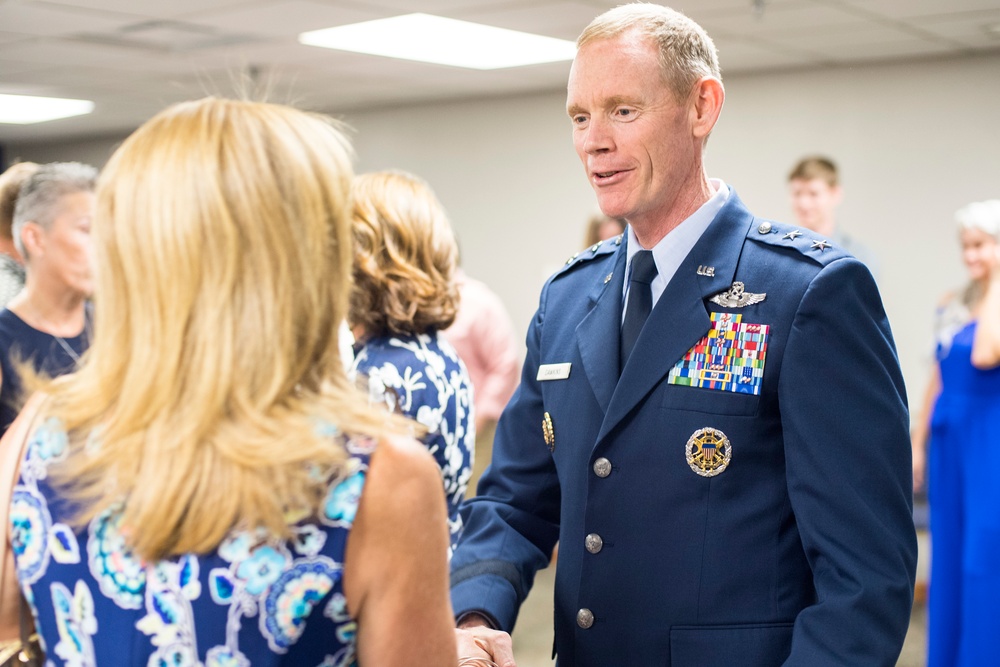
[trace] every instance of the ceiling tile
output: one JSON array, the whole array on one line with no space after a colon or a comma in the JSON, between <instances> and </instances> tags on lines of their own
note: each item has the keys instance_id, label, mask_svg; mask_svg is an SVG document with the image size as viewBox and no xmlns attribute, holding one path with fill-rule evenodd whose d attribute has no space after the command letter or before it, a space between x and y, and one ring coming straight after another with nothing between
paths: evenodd
<instances>
[{"instance_id":1,"label":"ceiling tile","mask_svg":"<svg viewBox=\"0 0 1000 667\"><path fill-rule=\"evenodd\" d=\"M62 5L87 9L98 7L103 10L160 19L175 18L181 17L187 14L203 11L208 7L218 8L254 4L255 0L99 0L55 0L52 5ZM258 5L261 0L255 1Z\"/></svg>"},{"instance_id":2,"label":"ceiling tile","mask_svg":"<svg viewBox=\"0 0 1000 667\"><path fill-rule=\"evenodd\" d=\"M20 95L59 96L69 97L68 93L53 90L50 86L40 83L37 74L45 71L45 67L26 70L14 70L5 74L0 84L0 93Z\"/></svg>"},{"instance_id":3,"label":"ceiling tile","mask_svg":"<svg viewBox=\"0 0 1000 667\"><path fill-rule=\"evenodd\" d=\"M20 137L70 136L133 127L170 102L215 93L231 96L243 88L270 91L270 98L336 111L564 89L570 63L556 63L484 73L298 45L296 35L303 30L409 12L421 11L574 40L591 18L622 0L0 0L0 89L15 92L73 96L96 100L96 113L54 124L0 129L0 142L15 133ZM766 0L762 16L754 13L751 0L669 0L705 27L719 46L724 75L782 68L811 67L893 58L922 57L1000 48L1000 38L987 33L985 26L1000 23L1000 0ZM187 26L192 31L191 39L162 43L149 31L182 34ZM106 42L123 37L144 39L145 46L126 46ZM139 33L130 30L153 21L178 21ZM245 43L226 41L244 35Z\"/></svg>"},{"instance_id":4,"label":"ceiling tile","mask_svg":"<svg viewBox=\"0 0 1000 667\"><path fill-rule=\"evenodd\" d=\"M828 2L856 7L868 13L890 18L897 19L985 10L992 10L1000 8L1000 1L995 0L838 0L816 0L822 2Z\"/></svg>"},{"instance_id":5,"label":"ceiling tile","mask_svg":"<svg viewBox=\"0 0 1000 667\"><path fill-rule=\"evenodd\" d=\"M906 42L927 43L911 33L893 26L886 26L868 23L857 26L852 26L848 29L842 26L836 29L823 29L813 28L768 35L767 41L778 48L812 51L837 58L846 55L857 46L882 43L897 43ZM941 45L937 43L927 47Z\"/></svg>"},{"instance_id":6,"label":"ceiling tile","mask_svg":"<svg viewBox=\"0 0 1000 667\"><path fill-rule=\"evenodd\" d=\"M0 85L6 81L11 81L13 75L49 68L51 65L46 64L33 61L21 61L0 56Z\"/></svg>"},{"instance_id":7,"label":"ceiling tile","mask_svg":"<svg viewBox=\"0 0 1000 667\"><path fill-rule=\"evenodd\" d=\"M10 43L24 40L29 38L22 33L16 33L10 32L0 31L0 44Z\"/></svg>"},{"instance_id":8,"label":"ceiling tile","mask_svg":"<svg viewBox=\"0 0 1000 667\"><path fill-rule=\"evenodd\" d=\"M774 46L766 41L727 37L716 40L723 77L731 74L767 70L812 66L823 63L823 59L811 54Z\"/></svg>"},{"instance_id":9,"label":"ceiling tile","mask_svg":"<svg viewBox=\"0 0 1000 667\"><path fill-rule=\"evenodd\" d=\"M806 28L820 27L830 29L846 26L860 26L865 22L854 14L839 8L809 4L802 2L790 2L782 5L768 5L762 15L748 15L744 12L707 13L698 21L710 35L721 34L728 34L744 36L765 35L797 31Z\"/></svg>"},{"instance_id":10,"label":"ceiling tile","mask_svg":"<svg viewBox=\"0 0 1000 667\"><path fill-rule=\"evenodd\" d=\"M828 58L831 63L854 63L866 60L878 60L911 56L921 57L951 55L956 52L955 47L943 42L933 42L886 28L875 26L852 31L835 36L817 33L772 38L773 43L790 48L799 48Z\"/></svg>"},{"instance_id":11,"label":"ceiling tile","mask_svg":"<svg viewBox=\"0 0 1000 667\"><path fill-rule=\"evenodd\" d=\"M340 7L304 0L293 0L286 2L277 2L247 7L216 9L189 16L187 20L195 20L198 24L210 26L229 33L243 33L273 36L287 36L295 38L302 32L381 18L386 13L347 7Z\"/></svg>"},{"instance_id":12,"label":"ceiling tile","mask_svg":"<svg viewBox=\"0 0 1000 667\"><path fill-rule=\"evenodd\" d=\"M129 70L141 69L155 72L165 69L171 69L171 60L168 56L147 51L118 46L74 41L70 39L46 38L39 38L31 40L0 45L0 70L2 72L4 60L8 58L54 65L63 65L68 64L90 66L105 66Z\"/></svg>"},{"instance_id":13,"label":"ceiling tile","mask_svg":"<svg viewBox=\"0 0 1000 667\"><path fill-rule=\"evenodd\" d=\"M911 23L923 31L952 41L957 44L976 49L1000 49L1000 8L990 11L977 12L912 19Z\"/></svg>"},{"instance_id":14,"label":"ceiling tile","mask_svg":"<svg viewBox=\"0 0 1000 667\"><path fill-rule=\"evenodd\" d=\"M752 0L678 0L668 5L682 12L700 24L713 17L728 16L742 21L757 20L761 17L785 8L808 5L812 0L767 0L763 10L757 10Z\"/></svg>"},{"instance_id":15,"label":"ceiling tile","mask_svg":"<svg viewBox=\"0 0 1000 667\"><path fill-rule=\"evenodd\" d=\"M85 11L75 8L37 2L9 1L0 4L0 24L5 32L42 36L53 36L73 34L88 31L111 31L135 21L135 17L115 15L93 11Z\"/></svg>"},{"instance_id":16,"label":"ceiling tile","mask_svg":"<svg viewBox=\"0 0 1000 667\"><path fill-rule=\"evenodd\" d=\"M453 11L452 16L466 20L504 28L570 40L575 40L583 30L601 11L592 5L578 1L561 1L549 3L533 3L526 5L498 9L495 5L490 5L486 8L473 8Z\"/></svg>"},{"instance_id":17,"label":"ceiling tile","mask_svg":"<svg viewBox=\"0 0 1000 667\"><path fill-rule=\"evenodd\" d=\"M445 13L457 11L474 9L485 5L500 8L506 6L515 7L530 4L530 0L422 0L418 1L410 0L373 0L363 3L353 2L354 5L363 4L368 6L391 10L395 12L404 13L420 12L425 13Z\"/></svg>"}]
</instances>

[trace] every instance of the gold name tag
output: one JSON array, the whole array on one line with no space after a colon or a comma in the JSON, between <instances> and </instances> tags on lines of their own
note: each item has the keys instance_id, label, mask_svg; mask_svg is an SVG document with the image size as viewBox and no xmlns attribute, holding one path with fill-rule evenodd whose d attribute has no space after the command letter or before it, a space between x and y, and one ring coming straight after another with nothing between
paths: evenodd
<instances>
[{"instance_id":1,"label":"gold name tag","mask_svg":"<svg viewBox=\"0 0 1000 667\"><path fill-rule=\"evenodd\" d=\"M543 381L567 379L570 375L571 363L561 363L559 364L545 364L540 366L537 373L536 381Z\"/></svg>"}]
</instances>

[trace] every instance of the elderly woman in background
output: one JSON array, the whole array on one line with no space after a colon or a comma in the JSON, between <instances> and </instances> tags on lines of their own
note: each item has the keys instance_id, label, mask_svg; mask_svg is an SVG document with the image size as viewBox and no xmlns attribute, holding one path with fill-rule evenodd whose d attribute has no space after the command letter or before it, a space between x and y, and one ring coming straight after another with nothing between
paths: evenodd
<instances>
[{"instance_id":1,"label":"elderly woman in background","mask_svg":"<svg viewBox=\"0 0 1000 667\"><path fill-rule=\"evenodd\" d=\"M24 288L0 313L0 433L6 430L13 420L22 401L19 364L26 361L35 372L56 376L75 369L88 345L88 302L93 286L90 258L90 234L93 215L97 171L91 166L78 163L51 163L38 167L22 184L13 215L13 236L16 247L25 262L26 280Z\"/></svg>"},{"instance_id":2,"label":"elderly woman in background","mask_svg":"<svg viewBox=\"0 0 1000 667\"><path fill-rule=\"evenodd\" d=\"M453 322L458 308L458 290L454 278L458 253L456 242L443 208L428 185L415 176L401 172L383 172L361 175L354 181L354 285L348 318L358 344L354 370L367 376L371 395L387 397L390 407L415 420L426 430L422 440L439 464L448 505L452 548L456 543L462 528L458 509L471 475L475 438L471 381L460 358L441 332Z\"/></svg>"},{"instance_id":3,"label":"elderly woman in background","mask_svg":"<svg viewBox=\"0 0 1000 667\"><path fill-rule=\"evenodd\" d=\"M937 367L914 430L914 483L916 488L923 486L926 459L932 551L928 614L928 667L969 667L996 663L996 638L1000 632L1000 571L996 564L1000 557L1000 350L1000 199L970 204L957 212L963 260L970 280L965 290L945 297L937 316Z\"/></svg>"},{"instance_id":4,"label":"elderly woman in background","mask_svg":"<svg viewBox=\"0 0 1000 667\"><path fill-rule=\"evenodd\" d=\"M348 381L338 352L337 330L346 312L351 270L349 146L341 133L320 117L271 104L208 99L174 106L145 123L111 158L99 186L94 237L97 276L94 342L79 372L49 381L10 429L2 447L28 445L11 509L17 570L53 665L352 665L454 665L456 647L447 587L445 506L435 465L420 444L399 435L408 425L372 408Z\"/></svg>"}]
</instances>

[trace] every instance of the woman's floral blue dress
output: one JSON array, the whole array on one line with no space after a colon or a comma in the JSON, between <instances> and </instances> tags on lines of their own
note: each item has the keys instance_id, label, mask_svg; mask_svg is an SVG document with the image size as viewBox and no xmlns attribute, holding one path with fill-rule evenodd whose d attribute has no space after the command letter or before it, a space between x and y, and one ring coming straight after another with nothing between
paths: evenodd
<instances>
[{"instance_id":1,"label":"woman's floral blue dress","mask_svg":"<svg viewBox=\"0 0 1000 667\"><path fill-rule=\"evenodd\" d=\"M330 487L317 521L297 523L291 541L276 540L261 532L234 532L210 555L188 555L159 562L144 562L130 552L123 538L120 515L113 509L92 520L85 529L75 531L66 523L70 507L47 482L49 466L67 455L67 438L57 419L48 419L30 437L11 507L11 535L19 580L33 610L50 665L74 666L229 667L269 666L340 667L355 665L355 624L347 610L342 584L345 546L363 488L374 442L345 437L330 426L322 431L342 441L349 455L345 475Z\"/></svg>"},{"instance_id":2,"label":"woman's floral blue dress","mask_svg":"<svg viewBox=\"0 0 1000 667\"><path fill-rule=\"evenodd\" d=\"M399 411L427 428L427 435L421 440L436 459L441 470L448 507L451 543L449 557L462 531L462 520L458 511L471 475L475 445L475 423L473 414L472 384L464 365L451 345L443 336L434 332L429 334L383 336L366 340L356 354L353 371L367 376L369 395L373 401L387 401L389 409Z\"/></svg>"}]
</instances>

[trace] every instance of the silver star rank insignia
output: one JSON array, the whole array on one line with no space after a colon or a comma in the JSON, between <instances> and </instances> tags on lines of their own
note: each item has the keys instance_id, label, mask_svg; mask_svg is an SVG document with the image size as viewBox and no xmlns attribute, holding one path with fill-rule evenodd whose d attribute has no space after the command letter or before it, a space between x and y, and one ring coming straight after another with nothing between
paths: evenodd
<instances>
[{"instance_id":1,"label":"silver star rank insignia","mask_svg":"<svg viewBox=\"0 0 1000 667\"><path fill-rule=\"evenodd\" d=\"M786 234L781 238L785 239L794 240L803 235L801 231L795 230Z\"/></svg>"},{"instance_id":2,"label":"silver star rank insignia","mask_svg":"<svg viewBox=\"0 0 1000 667\"><path fill-rule=\"evenodd\" d=\"M821 252L832 246L827 240L818 241L814 239L810 248L811 249L817 249L821 251Z\"/></svg>"}]
</instances>

